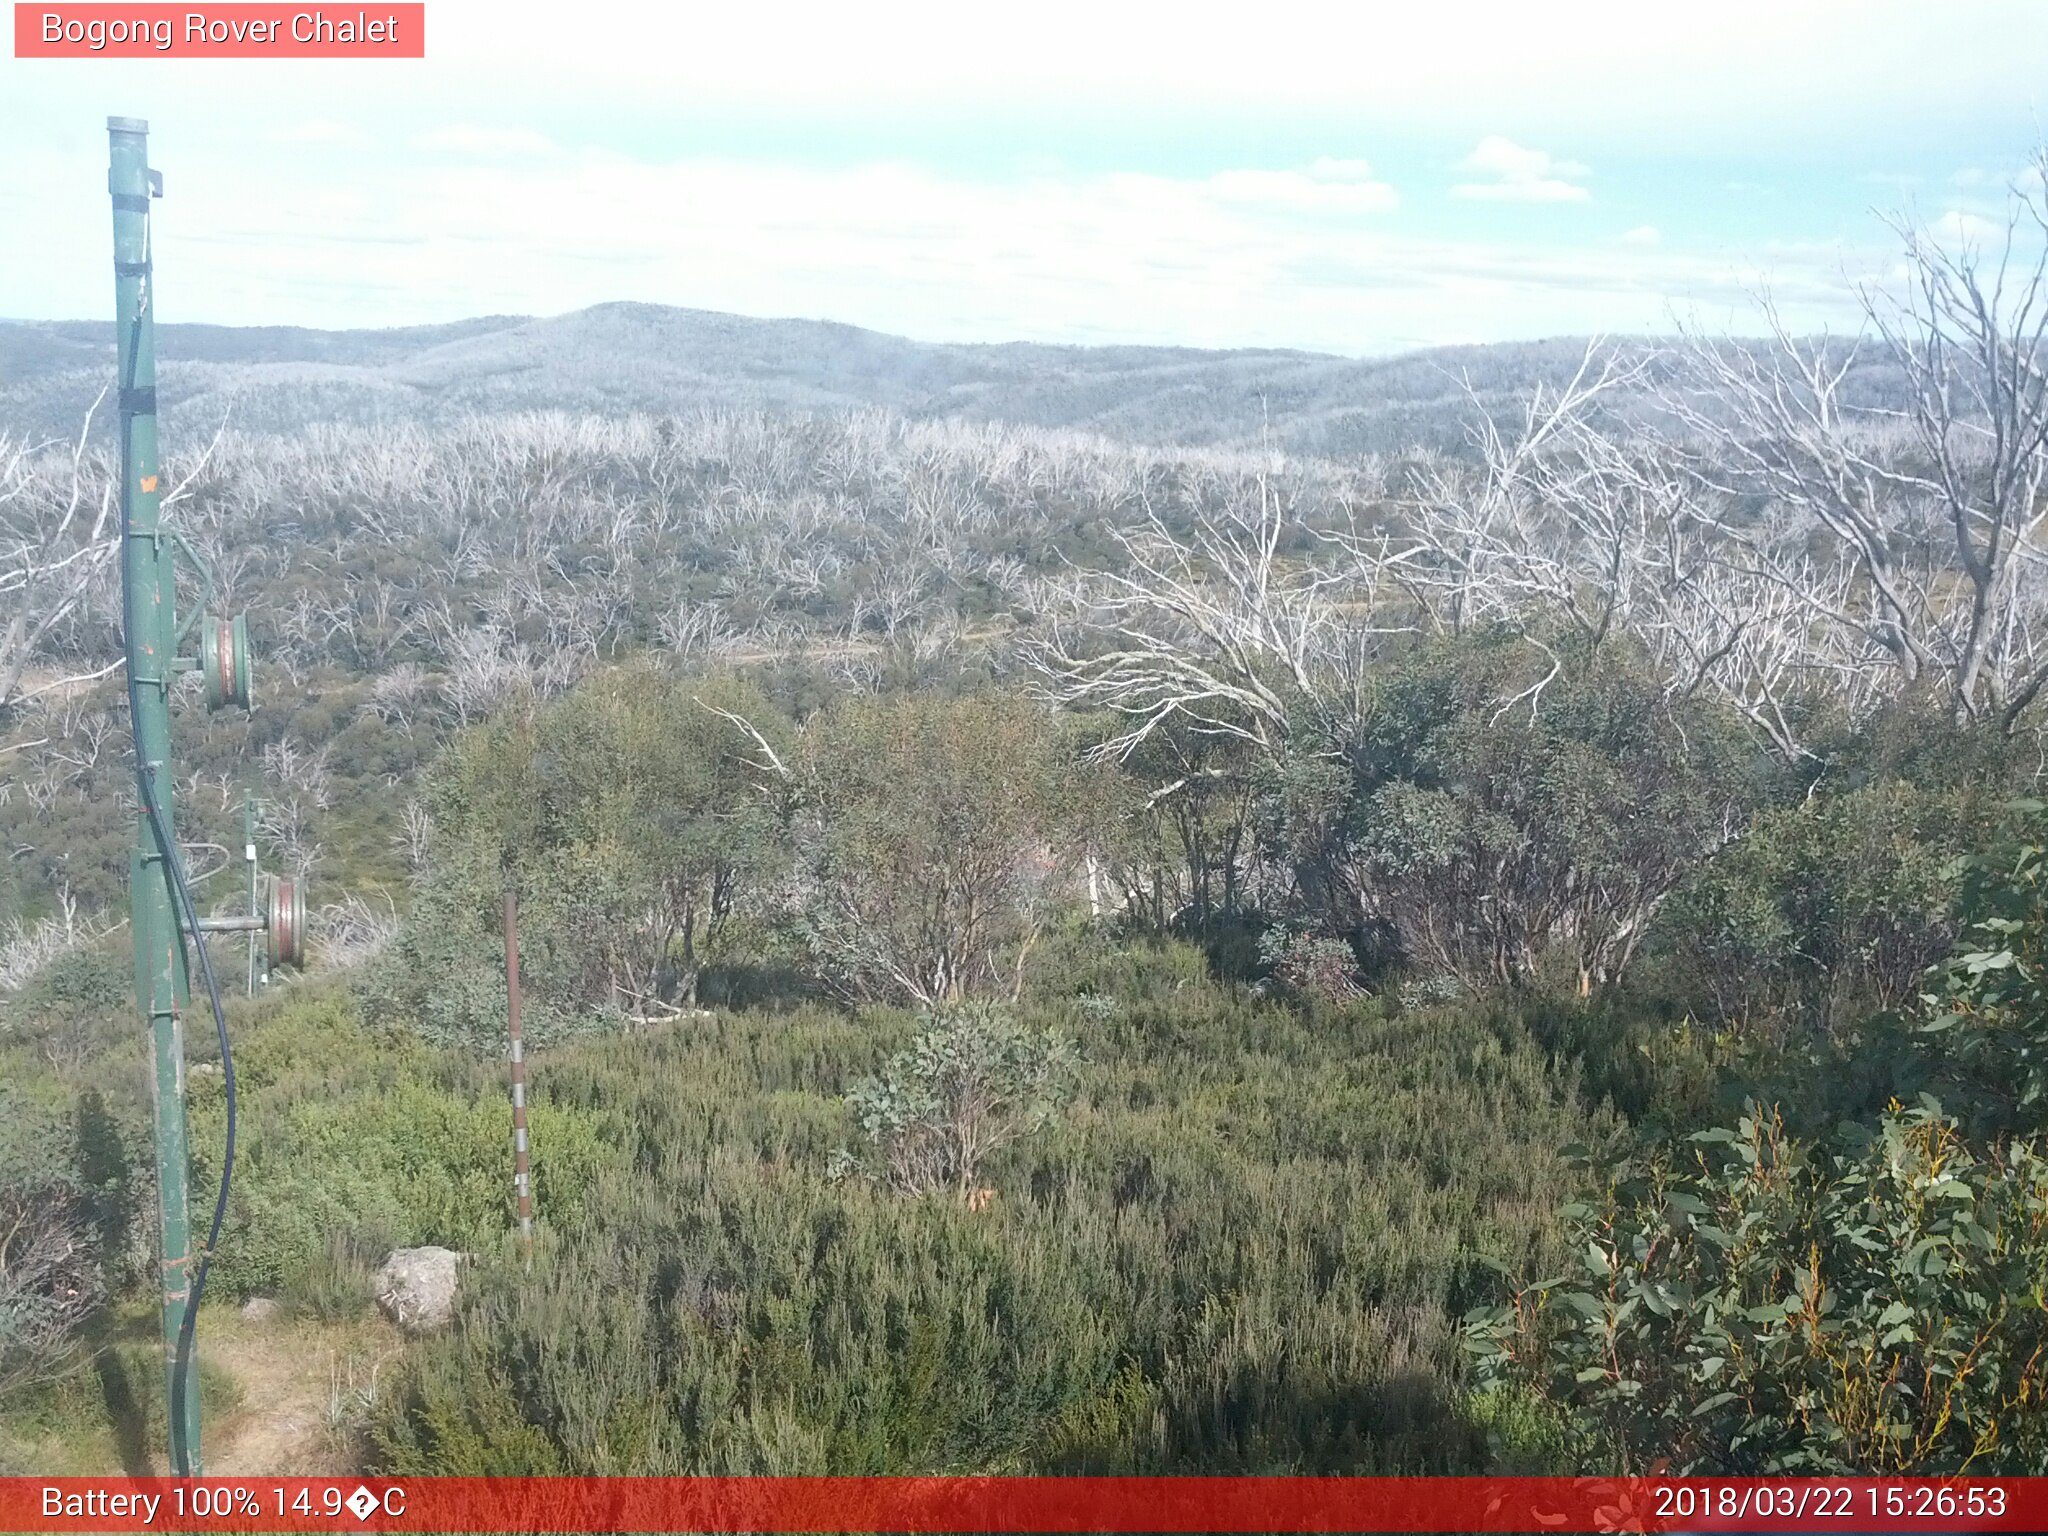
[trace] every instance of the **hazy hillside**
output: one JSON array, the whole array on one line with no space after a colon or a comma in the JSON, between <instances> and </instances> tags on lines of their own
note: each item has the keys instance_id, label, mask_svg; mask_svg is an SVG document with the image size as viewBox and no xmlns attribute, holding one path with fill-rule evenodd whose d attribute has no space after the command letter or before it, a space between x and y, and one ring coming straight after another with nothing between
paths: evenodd
<instances>
[{"instance_id":1,"label":"hazy hillside","mask_svg":"<svg viewBox=\"0 0 2048 1536\"><path fill-rule=\"evenodd\" d=\"M1139 442L1234 445L1256 440L1267 422L1277 441L1299 452L1347 454L1458 441L1463 375L1486 393L1516 393L1575 366L1584 344L1574 340L1458 348L1369 360L1276 350L1205 351L1179 348L928 344L824 321L766 320L641 304L611 304L552 318L488 317L442 326L364 332L164 324L158 331L161 395L168 420L186 428L218 419L230 408L243 430L291 431L315 421L377 422L537 408L600 412L685 410L710 405L808 409L883 407L914 417L961 416L1039 426L1083 427ZM108 323L0 323L0 429L67 432L110 375L114 341Z\"/></svg>"}]
</instances>

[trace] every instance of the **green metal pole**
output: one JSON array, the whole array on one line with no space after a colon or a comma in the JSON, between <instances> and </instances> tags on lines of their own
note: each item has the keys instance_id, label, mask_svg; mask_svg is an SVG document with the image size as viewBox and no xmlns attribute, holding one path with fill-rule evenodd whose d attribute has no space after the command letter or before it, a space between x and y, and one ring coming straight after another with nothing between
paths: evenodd
<instances>
[{"instance_id":1,"label":"green metal pole","mask_svg":"<svg viewBox=\"0 0 2048 1536\"><path fill-rule=\"evenodd\" d=\"M108 119L116 274L119 414L122 452L124 631L140 795L153 794L167 830L173 825L169 697L174 675L173 550L160 528L151 256L150 199L162 186L147 164L147 123L136 119ZM201 1469L196 1365L180 1379L175 1355L190 1293L192 1260L187 1202L188 1163L182 1013L190 995L166 850L157 840L150 815L139 804L131 884L137 999L150 1028L161 1247L162 1312L171 1467L175 1474L197 1476Z\"/></svg>"}]
</instances>

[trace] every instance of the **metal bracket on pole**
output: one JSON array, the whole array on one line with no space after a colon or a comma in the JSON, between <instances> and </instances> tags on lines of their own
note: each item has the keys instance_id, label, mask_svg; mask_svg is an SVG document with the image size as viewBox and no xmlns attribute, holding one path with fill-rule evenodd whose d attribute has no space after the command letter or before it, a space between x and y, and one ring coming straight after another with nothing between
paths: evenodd
<instances>
[{"instance_id":1,"label":"metal bracket on pole","mask_svg":"<svg viewBox=\"0 0 2048 1536\"><path fill-rule=\"evenodd\" d=\"M165 530L176 550L184 555L201 578L201 590L188 615L178 629L175 644L181 649L207 608L214 589L214 580L211 568L174 525Z\"/></svg>"}]
</instances>

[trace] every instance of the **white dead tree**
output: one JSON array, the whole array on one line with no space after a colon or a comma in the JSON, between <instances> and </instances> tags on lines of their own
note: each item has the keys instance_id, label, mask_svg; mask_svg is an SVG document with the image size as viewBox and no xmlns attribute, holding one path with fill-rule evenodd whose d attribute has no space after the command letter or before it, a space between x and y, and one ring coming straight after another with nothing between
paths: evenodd
<instances>
[{"instance_id":1,"label":"white dead tree","mask_svg":"<svg viewBox=\"0 0 2048 1536\"><path fill-rule=\"evenodd\" d=\"M68 887L60 885L55 894L57 911L29 926L17 919L4 931L0 931L0 992L19 990L57 957L96 942L119 924L108 920L95 920L91 913L81 916L77 899Z\"/></svg>"},{"instance_id":2,"label":"white dead tree","mask_svg":"<svg viewBox=\"0 0 2048 1536\"><path fill-rule=\"evenodd\" d=\"M1621 452L1588 424L1592 407L1641 378L1642 361L1626 361L1596 338L1561 389L1535 388L1509 428L1485 410L1468 379L1463 387L1473 414L1470 435L1477 465L1435 457L1418 465L1411 515L1416 552L1394 572L1434 629L1455 635L1476 624L1521 624L1530 613L1542 613L1596 643L1626 615L1660 509L1656 504L1663 484L1652 476L1631 473ZM1364 551L1368 566L1379 562L1377 540Z\"/></svg>"},{"instance_id":3,"label":"white dead tree","mask_svg":"<svg viewBox=\"0 0 2048 1536\"><path fill-rule=\"evenodd\" d=\"M696 603L684 601L658 617L656 627L662 644L680 663L689 664L720 653L721 643L733 638L733 631L722 606L714 602Z\"/></svg>"},{"instance_id":4,"label":"white dead tree","mask_svg":"<svg viewBox=\"0 0 2048 1536\"><path fill-rule=\"evenodd\" d=\"M262 759L266 777L302 794L314 810L327 810L333 803L332 776L328 766L329 744L315 749L306 747L287 735L263 747Z\"/></svg>"},{"instance_id":5,"label":"white dead tree","mask_svg":"<svg viewBox=\"0 0 2048 1536\"><path fill-rule=\"evenodd\" d=\"M420 666L409 662L395 665L378 674L372 681L363 707L387 723L411 734L415 721L428 713L435 705L439 696L439 683Z\"/></svg>"},{"instance_id":6,"label":"white dead tree","mask_svg":"<svg viewBox=\"0 0 2048 1536\"><path fill-rule=\"evenodd\" d=\"M383 905L355 893L346 893L340 901L325 905L314 915L312 926L319 937L319 962L327 968L341 970L356 968L382 953L396 936L401 922L389 894L381 891Z\"/></svg>"},{"instance_id":7,"label":"white dead tree","mask_svg":"<svg viewBox=\"0 0 2048 1536\"><path fill-rule=\"evenodd\" d=\"M1904 244L1905 281L1894 289L1862 288L1865 329L1853 344L1797 340L1767 303L1770 341L1761 347L1692 339L1687 387L1670 391L1663 402L1690 433L1694 474L1703 490L1723 492L1712 522L1730 568L1798 603L1826 647L1815 665L1834 671L1855 692L1918 687L1941 690L1958 720L2013 729L2048 684L2048 602L2043 527L2048 511L2048 152L2013 189L2005 229L1988 244L1968 235L1946 240L1901 218L1890 221ZM1761 501L1775 514L1756 524L1735 509Z\"/></svg>"},{"instance_id":8,"label":"white dead tree","mask_svg":"<svg viewBox=\"0 0 2048 1536\"><path fill-rule=\"evenodd\" d=\"M118 666L120 662L24 688L24 677L45 646L86 602L96 579L109 568L118 542L114 516L115 477L86 453L91 420L100 402L96 398L62 469L50 447L0 435L0 613L0 710L28 695L96 678Z\"/></svg>"},{"instance_id":9,"label":"white dead tree","mask_svg":"<svg viewBox=\"0 0 2048 1536\"><path fill-rule=\"evenodd\" d=\"M1536 684L1501 703L1501 714L1524 703L1534 712L1563 665L1556 646L1568 640L1584 654L1618 636L1648 654L1673 698L1718 690L1786 757L1802 752L1792 722L1800 690L1853 688L1855 667L1830 649L1830 636L1815 624L1811 597L1842 587L1841 564L1789 559L1784 571L1810 599L1757 573L1724 529L1718 508L1727 498L1701 480L1694 458L1649 433L1605 431L1593 418L1603 403L1639 386L1653 358L1620 358L1596 340L1562 388L1534 390L1509 431L1472 394L1474 463L1429 460L1419 467L1409 515L1416 555L1393 569L1400 584L1437 632L1457 633L1477 623L1517 630L1552 662Z\"/></svg>"},{"instance_id":10,"label":"white dead tree","mask_svg":"<svg viewBox=\"0 0 2048 1536\"><path fill-rule=\"evenodd\" d=\"M1381 636L1411 626L1381 624L1377 605L1388 571L1414 555L1388 541L1352 540L1353 567L1377 560L1373 569L1337 568L1282 554L1282 543L1306 524L1292 499L1264 473L1223 497L1221 508L1196 507L1186 536L1172 532L1148 496L1144 521L1134 528L1111 530L1120 552L1114 568L1079 579L1071 598L1081 617L1059 624L1025 655L1046 694L1075 708L1107 710L1128 722L1097 750L1104 758L1124 758L1168 722L1184 722L1198 732L1240 738L1267 756L1277 756L1286 743L1319 730L1329 740L1355 718L1365 667Z\"/></svg>"},{"instance_id":11,"label":"white dead tree","mask_svg":"<svg viewBox=\"0 0 2048 1536\"><path fill-rule=\"evenodd\" d=\"M81 1339L82 1327L105 1298L105 1281L92 1250L90 1226L84 1200L75 1189L54 1178L29 1175L0 1182L0 1320L0 1399L30 1386L60 1378L87 1358Z\"/></svg>"},{"instance_id":12,"label":"white dead tree","mask_svg":"<svg viewBox=\"0 0 2048 1536\"><path fill-rule=\"evenodd\" d=\"M1654 397L1675 430L1606 431L1592 420L1602 401L1642 374L1589 358L1563 390L1535 396L1512 434L1481 418L1476 471L1438 465L1424 475L1413 527L1428 556L1403 568L1403 584L1441 628L1488 621L1598 643L1614 632L1632 635L1661 669L1672 693L1718 690L1786 757L1803 756L1802 719L1817 702L1860 714L1893 692L1941 691L1959 720L2012 730L2048 684L2048 593L2043 536L2048 507L2048 189L2038 174L2015 187L2009 220L1994 251L1966 239L1949 245L1901 219L1907 280L1898 291L1861 290L1866 330L1852 341L1796 338L1766 299L1767 339L1759 344L1688 335L1676 378Z\"/></svg>"},{"instance_id":13,"label":"white dead tree","mask_svg":"<svg viewBox=\"0 0 2048 1536\"><path fill-rule=\"evenodd\" d=\"M271 795L257 803L257 829L285 867L298 879L308 879L325 849L315 836L316 812L301 794Z\"/></svg>"}]
</instances>

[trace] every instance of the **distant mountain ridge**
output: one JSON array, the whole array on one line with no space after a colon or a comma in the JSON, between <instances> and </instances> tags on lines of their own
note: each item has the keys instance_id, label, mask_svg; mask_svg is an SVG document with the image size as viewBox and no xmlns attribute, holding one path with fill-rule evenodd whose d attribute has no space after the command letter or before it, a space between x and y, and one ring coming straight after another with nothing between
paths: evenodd
<instances>
[{"instance_id":1,"label":"distant mountain ridge","mask_svg":"<svg viewBox=\"0 0 2048 1536\"><path fill-rule=\"evenodd\" d=\"M439 326L349 331L169 324L157 328L160 398L166 419L181 430L209 429L228 413L241 430L293 432L320 421L442 420L451 415L531 409L658 413L738 406L817 411L881 408L916 417L960 416L1085 430L1156 445L1243 446L1270 437L1288 450L1329 455L1394 450L1422 443L1450 447L1460 438L1467 404L1459 378L1468 375L1482 396L1518 396L1540 380L1566 377L1583 354L1583 339L1451 348L1372 360L1276 349L1217 351L1170 347L923 343L825 320L770 320L636 303L610 303L555 317L488 316ZM0 322L0 430L67 434L112 372L114 349L110 322Z\"/></svg>"}]
</instances>

